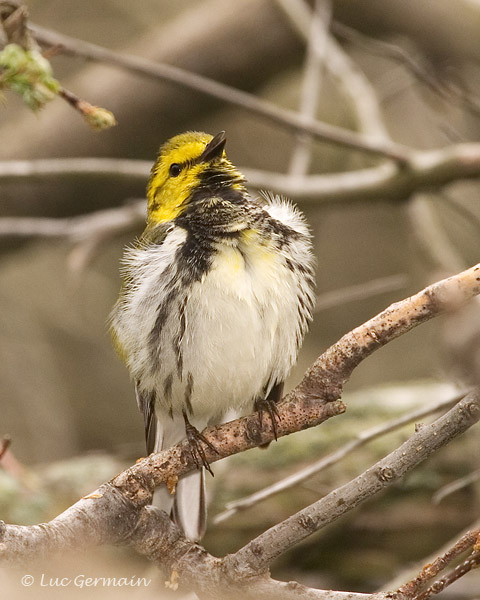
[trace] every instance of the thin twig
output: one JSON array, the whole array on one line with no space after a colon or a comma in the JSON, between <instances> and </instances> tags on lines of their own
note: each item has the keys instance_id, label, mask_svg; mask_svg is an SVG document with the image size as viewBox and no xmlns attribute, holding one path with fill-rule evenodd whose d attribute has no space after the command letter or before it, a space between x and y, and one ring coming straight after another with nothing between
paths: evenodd
<instances>
[{"instance_id":1,"label":"thin twig","mask_svg":"<svg viewBox=\"0 0 480 600\"><path fill-rule=\"evenodd\" d=\"M133 227L144 224L146 207L144 200L138 200L116 208L100 210L89 214L66 218L22 217L0 217L0 238L41 238L64 239L77 243L94 238L117 235L127 231L131 231Z\"/></svg>"},{"instance_id":2,"label":"thin twig","mask_svg":"<svg viewBox=\"0 0 480 600\"><path fill-rule=\"evenodd\" d=\"M330 34L327 38L326 57L324 66L332 77L338 82L341 91L350 107L357 125L358 131L379 140L388 141L390 137L384 123L377 96L369 81L336 40ZM293 28L303 40L308 41L310 32L312 17L312 11L308 3L304 0L277 0L277 4L285 14Z\"/></svg>"},{"instance_id":3,"label":"thin twig","mask_svg":"<svg viewBox=\"0 0 480 600\"><path fill-rule=\"evenodd\" d=\"M441 487L432 497L432 501L434 504L438 504L444 500L448 496L474 483L480 479L480 469L475 471L446 485Z\"/></svg>"},{"instance_id":4,"label":"thin twig","mask_svg":"<svg viewBox=\"0 0 480 600\"><path fill-rule=\"evenodd\" d=\"M370 37L336 20L332 25L332 30L335 35L343 40L351 42L371 53L386 57L400 64L408 70L417 81L425 85L439 97L448 102L459 99L468 112L476 116L480 116L480 102L465 89L444 78L441 79L435 76L435 71L431 64L423 64L427 61L423 55L420 59L400 46L377 38Z\"/></svg>"},{"instance_id":5,"label":"thin twig","mask_svg":"<svg viewBox=\"0 0 480 600\"><path fill-rule=\"evenodd\" d=\"M114 116L112 112L106 109L96 106L81 98L71 91L63 87L60 87L59 92L59 96L63 99L78 112L93 129L100 130L107 129L117 124Z\"/></svg>"},{"instance_id":6,"label":"thin twig","mask_svg":"<svg viewBox=\"0 0 480 600\"><path fill-rule=\"evenodd\" d=\"M473 552L465 561L456 567L449 573L431 585L428 589L416 596L414 600L428 600L433 595L441 592L473 569L480 566L480 552Z\"/></svg>"},{"instance_id":7,"label":"thin twig","mask_svg":"<svg viewBox=\"0 0 480 600\"><path fill-rule=\"evenodd\" d=\"M311 23L304 66L304 72L302 84L299 110L300 114L307 118L315 118L321 89L323 69L328 42L328 31L331 14L331 7L327 0L316 0L312 14ZM297 177L305 175L308 171L311 158L312 144L313 140L310 134L301 133L297 135L296 143L291 157L288 171L290 175Z\"/></svg>"},{"instance_id":8,"label":"thin twig","mask_svg":"<svg viewBox=\"0 0 480 600\"><path fill-rule=\"evenodd\" d=\"M408 282L408 278L406 274L396 274L390 276L382 277L367 281L362 283L349 286L323 293L316 298L314 313L315 313L338 307L352 302L356 302L376 296L405 288Z\"/></svg>"},{"instance_id":9,"label":"thin twig","mask_svg":"<svg viewBox=\"0 0 480 600\"><path fill-rule=\"evenodd\" d=\"M410 157L410 149L400 144L373 139L355 132L302 116L293 111L285 109L265 100L261 100L248 93L183 69L169 65L157 63L146 59L109 50L100 46L73 38L30 23L30 28L38 42L51 46L62 45L64 53L106 63L158 80L165 80L192 89L259 115L276 124L295 132L304 132L317 139L344 147L389 158L402 165L408 164Z\"/></svg>"},{"instance_id":10,"label":"thin twig","mask_svg":"<svg viewBox=\"0 0 480 600\"><path fill-rule=\"evenodd\" d=\"M396 593L400 598L408 598L410 599L417 598L422 587L429 581L435 577L453 561L467 550L473 548L478 541L480 530L476 529L468 532L464 535L450 548L439 557L431 563L427 564L415 578L401 586Z\"/></svg>"},{"instance_id":11,"label":"thin twig","mask_svg":"<svg viewBox=\"0 0 480 600\"><path fill-rule=\"evenodd\" d=\"M245 570L245 564L258 573L267 568L279 556L315 532L337 519L346 512L394 482L437 450L480 419L480 389L469 394L444 415L429 425L423 425L405 443L353 480L331 492L325 497L267 530L255 538L234 554L223 559L226 566L234 571L240 564Z\"/></svg>"},{"instance_id":12,"label":"thin twig","mask_svg":"<svg viewBox=\"0 0 480 600\"><path fill-rule=\"evenodd\" d=\"M377 438L385 435L408 424L440 411L451 406L460 400L464 394L455 397L440 401L387 422L373 427L360 433L357 437L327 456L283 479L253 494L226 504L226 510L215 516L214 523L219 523L229 518L239 511L249 508L262 501L274 495L298 485L306 480L338 462L362 446Z\"/></svg>"}]
</instances>

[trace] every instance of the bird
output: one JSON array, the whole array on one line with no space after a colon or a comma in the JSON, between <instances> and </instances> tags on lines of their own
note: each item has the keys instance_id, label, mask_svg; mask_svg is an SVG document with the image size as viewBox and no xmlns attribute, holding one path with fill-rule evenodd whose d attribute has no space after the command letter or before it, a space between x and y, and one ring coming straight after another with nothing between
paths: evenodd
<instances>
[{"instance_id":1,"label":"bird","mask_svg":"<svg viewBox=\"0 0 480 600\"><path fill-rule=\"evenodd\" d=\"M147 453L159 452L187 439L198 469L179 478L174 495L163 485L156 490L154 503L169 514L188 539L198 542L204 534L206 526L205 469L211 469L204 459L203 443L209 445L201 432L205 427L221 423L230 415L243 415L258 411L260 420L264 410L270 415L276 436L277 404L281 398L285 379L293 366L312 317L315 281L311 234L302 213L283 197L267 192L254 196L247 191L246 179L225 154L226 136L224 130L214 136L203 132L188 131L171 138L162 145L147 184L147 217L145 230L133 244L126 248L122 263L122 288L109 320L114 346L127 367L134 384L138 406L144 418Z\"/></svg>"}]
</instances>

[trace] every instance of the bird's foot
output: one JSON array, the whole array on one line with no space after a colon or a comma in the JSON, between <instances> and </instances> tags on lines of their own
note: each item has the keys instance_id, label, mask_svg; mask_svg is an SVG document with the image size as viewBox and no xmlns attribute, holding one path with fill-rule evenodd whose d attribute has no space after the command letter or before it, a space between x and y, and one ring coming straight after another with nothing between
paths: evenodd
<instances>
[{"instance_id":1,"label":"bird's foot","mask_svg":"<svg viewBox=\"0 0 480 600\"><path fill-rule=\"evenodd\" d=\"M263 430L263 413L266 412L269 416L271 421L272 429L275 440L277 440L277 431L278 433L277 424L279 417L278 410L276 401L269 398L261 398L255 400L254 407L258 414L259 424L261 430Z\"/></svg>"},{"instance_id":2,"label":"bird's foot","mask_svg":"<svg viewBox=\"0 0 480 600\"><path fill-rule=\"evenodd\" d=\"M191 455L198 469L203 467L213 476L215 476L209 464L205 454L205 451L202 445L203 444L216 454L218 454L217 449L205 437L198 429L189 422L185 413L184 412L185 428L188 443L189 441Z\"/></svg>"}]
</instances>

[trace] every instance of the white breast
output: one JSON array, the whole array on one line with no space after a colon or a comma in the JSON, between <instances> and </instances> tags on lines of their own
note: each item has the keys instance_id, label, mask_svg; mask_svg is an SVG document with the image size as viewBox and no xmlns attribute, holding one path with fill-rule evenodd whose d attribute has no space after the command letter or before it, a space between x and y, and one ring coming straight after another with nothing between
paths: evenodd
<instances>
[{"instance_id":1,"label":"white breast","mask_svg":"<svg viewBox=\"0 0 480 600\"><path fill-rule=\"evenodd\" d=\"M255 251L226 246L221 248L216 256L213 267L204 280L194 285L188 298L186 334L184 340L184 369L192 374L194 380L192 399L193 413L220 414L231 407L240 411L251 409L254 398L263 393L266 386L275 384L275 378L284 379L296 357L296 286L292 285L292 277L281 258L272 253L266 257Z\"/></svg>"},{"instance_id":2,"label":"white breast","mask_svg":"<svg viewBox=\"0 0 480 600\"><path fill-rule=\"evenodd\" d=\"M273 243L266 243L254 232L229 242L218 242L211 269L201 280L183 288L174 258L176 250L186 241L187 235L184 229L175 226L160 246L129 251L126 260L131 281L127 292L113 316L112 324L133 378L141 383L143 389L157 390L157 414L172 412L179 415L185 407L185 398L188 393L194 415L192 423L203 426L208 422L217 422L230 408L240 412L252 410L254 398L269 391L266 387L285 378L296 358L298 342L303 336L305 325L300 316L299 301L308 306L312 303L311 285L300 272L293 273L287 265L287 258L302 261L309 267L311 258L308 238L293 243L287 250L280 251ZM169 316L162 329L155 360L149 345L150 333L155 325L159 309L173 289L175 298L169 303ZM304 230L303 220L288 205L278 202L267 209L292 227ZM166 382L171 379L169 394L165 394ZM177 359L181 349L181 366Z\"/></svg>"}]
</instances>

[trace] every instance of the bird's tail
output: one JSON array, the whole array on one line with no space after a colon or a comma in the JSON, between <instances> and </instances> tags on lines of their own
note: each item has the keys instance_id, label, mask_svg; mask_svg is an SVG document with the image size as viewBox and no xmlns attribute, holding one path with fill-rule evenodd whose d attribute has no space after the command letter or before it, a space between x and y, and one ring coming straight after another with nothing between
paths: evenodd
<instances>
[{"instance_id":1,"label":"bird's tail","mask_svg":"<svg viewBox=\"0 0 480 600\"><path fill-rule=\"evenodd\" d=\"M198 541L203 537L206 527L206 503L205 470L203 467L180 478L172 495L164 484L155 491L153 503L154 505L170 514L175 523L181 528L187 538L193 541ZM158 419L155 446L156 453L172 446L185 439L185 426L183 417L168 418L161 423Z\"/></svg>"},{"instance_id":2,"label":"bird's tail","mask_svg":"<svg viewBox=\"0 0 480 600\"><path fill-rule=\"evenodd\" d=\"M183 531L186 537L193 541L199 541L203 536L206 529L206 515L207 517L206 504L205 467L191 473L179 479L177 486L175 498L172 510L172 517L175 522Z\"/></svg>"}]
</instances>

